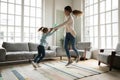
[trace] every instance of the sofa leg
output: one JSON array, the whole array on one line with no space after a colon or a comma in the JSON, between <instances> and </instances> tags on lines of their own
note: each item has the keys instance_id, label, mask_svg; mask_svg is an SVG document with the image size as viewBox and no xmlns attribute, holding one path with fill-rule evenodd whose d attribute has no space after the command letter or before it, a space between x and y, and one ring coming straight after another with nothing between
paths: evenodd
<instances>
[{"instance_id":1,"label":"sofa leg","mask_svg":"<svg viewBox=\"0 0 120 80\"><path fill-rule=\"evenodd\" d=\"M101 62L99 60L98 64L99 66Z\"/></svg>"},{"instance_id":2,"label":"sofa leg","mask_svg":"<svg viewBox=\"0 0 120 80\"><path fill-rule=\"evenodd\" d=\"M77 57L74 57L74 59L75 61Z\"/></svg>"},{"instance_id":3,"label":"sofa leg","mask_svg":"<svg viewBox=\"0 0 120 80\"><path fill-rule=\"evenodd\" d=\"M80 60L85 60L85 58L83 57L81 57Z\"/></svg>"},{"instance_id":4,"label":"sofa leg","mask_svg":"<svg viewBox=\"0 0 120 80\"><path fill-rule=\"evenodd\" d=\"M60 56L60 60L62 60L62 56Z\"/></svg>"},{"instance_id":5,"label":"sofa leg","mask_svg":"<svg viewBox=\"0 0 120 80\"><path fill-rule=\"evenodd\" d=\"M29 59L29 63L33 60Z\"/></svg>"},{"instance_id":6,"label":"sofa leg","mask_svg":"<svg viewBox=\"0 0 120 80\"><path fill-rule=\"evenodd\" d=\"M112 65L113 61L111 61L109 70L111 71L112 69Z\"/></svg>"},{"instance_id":7,"label":"sofa leg","mask_svg":"<svg viewBox=\"0 0 120 80\"><path fill-rule=\"evenodd\" d=\"M113 70L112 69L112 66L110 66L109 71Z\"/></svg>"}]
</instances>

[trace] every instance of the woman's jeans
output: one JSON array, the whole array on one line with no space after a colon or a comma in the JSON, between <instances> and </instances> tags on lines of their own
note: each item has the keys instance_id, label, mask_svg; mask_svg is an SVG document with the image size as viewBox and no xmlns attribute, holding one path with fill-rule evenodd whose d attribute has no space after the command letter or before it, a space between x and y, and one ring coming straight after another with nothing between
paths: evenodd
<instances>
[{"instance_id":1,"label":"woman's jeans","mask_svg":"<svg viewBox=\"0 0 120 80\"><path fill-rule=\"evenodd\" d=\"M70 56L68 45L69 47L69 43L71 43L72 47L72 48L75 52L78 58L79 55L77 50L75 46L75 37L72 36L71 33L66 33L65 41L64 46L66 53L68 58L70 59L71 55Z\"/></svg>"},{"instance_id":2,"label":"woman's jeans","mask_svg":"<svg viewBox=\"0 0 120 80\"><path fill-rule=\"evenodd\" d=\"M38 54L34 59L35 64L36 63L39 63L45 56L45 50L44 46L40 45L36 48L38 48Z\"/></svg>"}]
</instances>

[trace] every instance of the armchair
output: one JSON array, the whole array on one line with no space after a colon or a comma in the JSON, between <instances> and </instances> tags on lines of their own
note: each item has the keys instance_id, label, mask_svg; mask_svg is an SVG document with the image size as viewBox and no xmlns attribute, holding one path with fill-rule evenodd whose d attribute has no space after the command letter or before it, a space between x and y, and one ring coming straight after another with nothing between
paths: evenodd
<instances>
[{"instance_id":1,"label":"armchair","mask_svg":"<svg viewBox=\"0 0 120 80\"><path fill-rule=\"evenodd\" d=\"M100 49L100 53L98 55L98 64L99 66L101 62L107 64L109 67L110 72L111 71L113 67L118 68L120 68L120 43L118 43L116 49L115 50L105 49Z\"/></svg>"}]
</instances>

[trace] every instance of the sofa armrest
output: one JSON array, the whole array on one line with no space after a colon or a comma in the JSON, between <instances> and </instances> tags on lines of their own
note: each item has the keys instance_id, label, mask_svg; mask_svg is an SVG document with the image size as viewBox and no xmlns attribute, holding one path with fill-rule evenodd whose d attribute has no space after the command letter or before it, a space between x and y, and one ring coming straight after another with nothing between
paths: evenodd
<instances>
[{"instance_id":1,"label":"sofa armrest","mask_svg":"<svg viewBox=\"0 0 120 80\"><path fill-rule=\"evenodd\" d=\"M103 53L104 51L104 49L100 49L100 53Z\"/></svg>"},{"instance_id":2,"label":"sofa armrest","mask_svg":"<svg viewBox=\"0 0 120 80\"><path fill-rule=\"evenodd\" d=\"M111 51L111 52L116 50L114 49L100 49L100 52L103 53L106 51Z\"/></svg>"},{"instance_id":3,"label":"sofa armrest","mask_svg":"<svg viewBox=\"0 0 120 80\"><path fill-rule=\"evenodd\" d=\"M83 50L87 51L90 51L92 47L87 47Z\"/></svg>"},{"instance_id":4,"label":"sofa armrest","mask_svg":"<svg viewBox=\"0 0 120 80\"><path fill-rule=\"evenodd\" d=\"M56 57L66 56L66 52L65 52L64 48L63 48L59 46L59 47L56 48Z\"/></svg>"},{"instance_id":5,"label":"sofa armrest","mask_svg":"<svg viewBox=\"0 0 120 80\"><path fill-rule=\"evenodd\" d=\"M0 62L5 61L6 51L4 48L0 48Z\"/></svg>"}]
</instances>

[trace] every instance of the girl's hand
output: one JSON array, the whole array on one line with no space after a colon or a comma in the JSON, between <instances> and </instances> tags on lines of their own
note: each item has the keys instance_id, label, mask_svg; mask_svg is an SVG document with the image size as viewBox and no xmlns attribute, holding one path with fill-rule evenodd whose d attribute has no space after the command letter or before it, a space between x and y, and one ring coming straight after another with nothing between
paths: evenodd
<instances>
[{"instance_id":1,"label":"girl's hand","mask_svg":"<svg viewBox=\"0 0 120 80\"><path fill-rule=\"evenodd\" d=\"M54 30L52 29L54 28L50 28L50 31Z\"/></svg>"},{"instance_id":2,"label":"girl's hand","mask_svg":"<svg viewBox=\"0 0 120 80\"><path fill-rule=\"evenodd\" d=\"M53 29L54 28L50 28L49 32L51 32Z\"/></svg>"}]
</instances>

